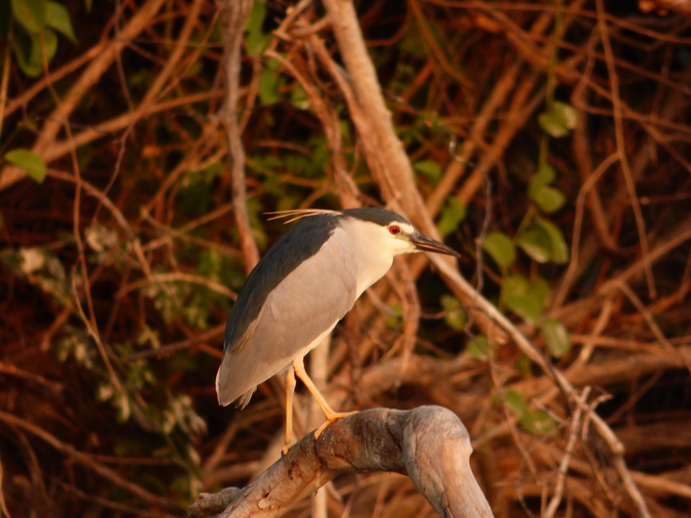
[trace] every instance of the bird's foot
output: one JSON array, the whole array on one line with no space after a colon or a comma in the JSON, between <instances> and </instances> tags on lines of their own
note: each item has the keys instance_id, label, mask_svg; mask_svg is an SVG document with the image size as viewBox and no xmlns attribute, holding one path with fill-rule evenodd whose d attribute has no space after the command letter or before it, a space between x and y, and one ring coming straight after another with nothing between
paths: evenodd
<instances>
[{"instance_id":1,"label":"bird's foot","mask_svg":"<svg viewBox=\"0 0 691 518\"><path fill-rule=\"evenodd\" d=\"M297 442L297 441L294 440L289 443L286 444L282 449L282 456L283 456L287 455L290 450L294 447Z\"/></svg>"},{"instance_id":2,"label":"bird's foot","mask_svg":"<svg viewBox=\"0 0 691 518\"><path fill-rule=\"evenodd\" d=\"M297 440L293 433L290 433L285 435L285 444L283 448L282 449L282 456L283 456L287 455L290 450L294 447L297 442Z\"/></svg>"},{"instance_id":3,"label":"bird's foot","mask_svg":"<svg viewBox=\"0 0 691 518\"><path fill-rule=\"evenodd\" d=\"M314 439L317 440L327 427L336 421L357 413L357 411L353 411L349 412L335 412L327 416L326 415L326 420L314 433Z\"/></svg>"}]
</instances>

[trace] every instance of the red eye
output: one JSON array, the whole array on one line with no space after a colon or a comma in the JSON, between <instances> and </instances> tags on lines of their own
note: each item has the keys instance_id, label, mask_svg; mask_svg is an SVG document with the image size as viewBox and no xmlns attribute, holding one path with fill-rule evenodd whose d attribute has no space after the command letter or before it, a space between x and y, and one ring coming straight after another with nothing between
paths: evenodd
<instances>
[{"instance_id":1,"label":"red eye","mask_svg":"<svg viewBox=\"0 0 691 518\"><path fill-rule=\"evenodd\" d=\"M401 228L397 225L392 225L389 227L389 231L392 235L396 235L400 233L401 232Z\"/></svg>"}]
</instances>

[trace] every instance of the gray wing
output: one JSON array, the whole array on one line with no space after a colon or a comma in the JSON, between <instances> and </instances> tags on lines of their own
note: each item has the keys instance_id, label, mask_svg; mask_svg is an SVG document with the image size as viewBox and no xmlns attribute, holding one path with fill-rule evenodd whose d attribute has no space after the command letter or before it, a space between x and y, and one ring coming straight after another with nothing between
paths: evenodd
<instances>
[{"instance_id":1,"label":"gray wing","mask_svg":"<svg viewBox=\"0 0 691 518\"><path fill-rule=\"evenodd\" d=\"M243 335L227 348L216 378L216 386L220 405L226 405L239 398L242 406L247 404L256 386L286 368L297 355L306 353L314 341L330 331L341 318L353 307L357 294L357 285L355 273L355 262L343 230L336 229L317 254L312 255L289 273L268 295L257 316L248 326Z\"/></svg>"}]
</instances>

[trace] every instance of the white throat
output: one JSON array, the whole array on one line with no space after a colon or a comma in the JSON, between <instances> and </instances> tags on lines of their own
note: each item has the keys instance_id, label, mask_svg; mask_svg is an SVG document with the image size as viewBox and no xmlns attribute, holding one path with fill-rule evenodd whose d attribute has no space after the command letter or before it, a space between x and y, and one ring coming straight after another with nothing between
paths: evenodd
<instances>
[{"instance_id":1,"label":"white throat","mask_svg":"<svg viewBox=\"0 0 691 518\"><path fill-rule=\"evenodd\" d=\"M396 238L390 234L387 228L365 221L353 218L347 218L342 222L342 226L336 229L333 238L340 232L339 238L343 239L344 250L352 254L349 259L356 268L357 292L358 297L369 287L384 276L389 270L396 255L415 251L413 246L409 241Z\"/></svg>"}]
</instances>

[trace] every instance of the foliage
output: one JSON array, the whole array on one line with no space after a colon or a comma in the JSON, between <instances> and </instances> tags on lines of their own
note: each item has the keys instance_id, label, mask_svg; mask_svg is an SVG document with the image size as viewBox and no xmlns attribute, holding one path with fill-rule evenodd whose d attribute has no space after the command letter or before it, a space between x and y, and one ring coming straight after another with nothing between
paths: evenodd
<instances>
[{"instance_id":1,"label":"foliage","mask_svg":"<svg viewBox=\"0 0 691 518\"><path fill-rule=\"evenodd\" d=\"M4 157L5 161L21 168L34 180L39 183L42 183L45 178L47 167L41 156L29 150L21 148L16 148L6 153Z\"/></svg>"},{"instance_id":2,"label":"foliage","mask_svg":"<svg viewBox=\"0 0 691 518\"><path fill-rule=\"evenodd\" d=\"M46 0L10 0L10 11L4 13L10 22L3 32L3 36L10 42L15 60L24 74L30 77L38 77L44 71L44 64L49 65L58 50L58 32L76 44L76 39L68 11L62 3Z\"/></svg>"}]
</instances>

